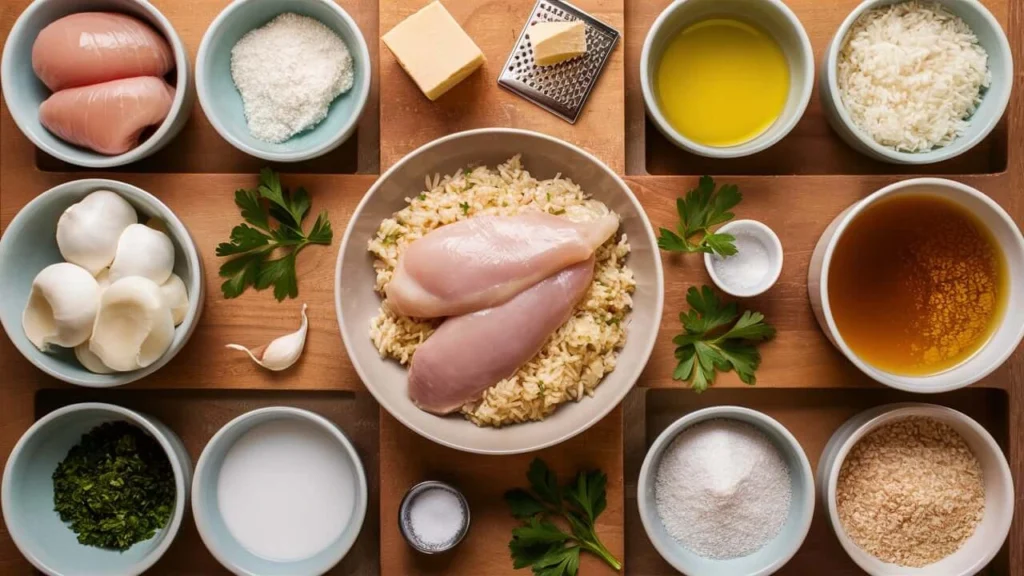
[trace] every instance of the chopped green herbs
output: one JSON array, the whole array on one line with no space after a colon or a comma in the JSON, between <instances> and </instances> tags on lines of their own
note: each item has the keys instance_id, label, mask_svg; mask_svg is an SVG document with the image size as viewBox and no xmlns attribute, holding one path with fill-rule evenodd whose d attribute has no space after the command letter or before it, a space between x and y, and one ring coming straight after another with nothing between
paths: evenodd
<instances>
[{"instance_id":1,"label":"chopped green herbs","mask_svg":"<svg viewBox=\"0 0 1024 576\"><path fill-rule=\"evenodd\" d=\"M469 211L470 207L470 206L467 202L463 202L459 204L459 206L463 214L463 215L467 215Z\"/></svg>"},{"instance_id":2,"label":"chopped green herbs","mask_svg":"<svg viewBox=\"0 0 1024 576\"><path fill-rule=\"evenodd\" d=\"M736 185L723 185L716 192L714 179L709 176L702 176L699 181L698 187L688 192L684 198L676 198L677 210L680 220L676 232L661 227L658 242L660 248L670 252L699 253L713 253L723 256L730 256L736 254L735 239L732 235L712 232L711 227L733 220L734 214L729 211L743 199ZM698 234L702 235L699 241L693 243L690 239Z\"/></svg>"},{"instance_id":3,"label":"chopped green herbs","mask_svg":"<svg viewBox=\"0 0 1024 576\"><path fill-rule=\"evenodd\" d=\"M54 509L78 536L78 542L87 545L124 551L136 543L147 540L167 524L175 504L176 492L172 468L165 452L158 442L140 429L126 422L112 422L102 424L83 435L80 442L72 448L53 473Z\"/></svg>"},{"instance_id":4,"label":"chopped green herbs","mask_svg":"<svg viewBox=\"0 0 1024 576\"><path fill-rule=\"evenodd\" d=\"M691 308L690 313L680 313L680 318L684 331L673 339L677 364L673 376L674 380L689 381L696 392L703 392L713 383L716 372L735 370L742 382L752 385L756 383L755 372L760 365L761 357L755 343L770 339L775 335L775 328L764 321L764 315L758 312L744 311L741 316L735 303L723 304L710 287L704 285L700 291L695 287L689 288L686 299Z\"/></svg>"},{"instance_id":5,"label":"chopped green herbs","mask_svg":"<svg viewBox=\"0 0 1024 576\"><path fill-rule=\"evenodd\" d=\"M622 565L600 541L596 533L596 520L606 507L606 475L599 471L580 471L571 483L560 487L556 476L541 459L534 458L527 473L531 489L516 489L506 492L505 497L513 516L523 521L514 531L509 546L515 570L530 567L536 576L577 576L581 551L585 550L599 557L615 570L621 570ZM551 518L561 518L569 528L568 532L553 522Z\"/></svg>"},{"instance_id":6,"label":"chopped green herbs","mask_svg":"<svg viewBox=\"0 0 1024 576\"><path fill-rule=\"evenodd\" d=\"M303 232L302 223L310 211L311 204L308 192L300 187L293 194L281 186L279 175L267 167L260 172L259 187L254 190L238 189L235 194L235 201L245 222L234 227L231 232L230 241L218 245L216 251L217 257L233 257L221 266L218 274L225 279L221 287L224 298L238 298L250 285L259 291L274 286L274 296L279 301L298 296L296 257L306 247L312 244L330 245L334 236L326 210L320 212L309 234ZM271 222L271 217L278 222L276 228Z\"/></svg>"}]
</instances>

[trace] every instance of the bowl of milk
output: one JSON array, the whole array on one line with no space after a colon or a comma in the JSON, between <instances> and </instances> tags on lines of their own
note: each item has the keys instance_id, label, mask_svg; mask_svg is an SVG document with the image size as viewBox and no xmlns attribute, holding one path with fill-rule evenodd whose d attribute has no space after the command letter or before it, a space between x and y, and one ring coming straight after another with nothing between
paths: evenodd
<instances>
[{"instance_id":1,"label":"bowl of milk","mask_svg":"<svg viewBox=\"0 0 1024 576\"><path fill-rule=\"evenodd\" d=\"M326 573L345 556L357 538L365 517L368 495L365 472L358 454L343 432L330 421L312 412L288 407L270 407L249 412L234 419L217 432L204 449L196 466L192 490L192 509L201 539L217 560L235 574L270 576Z\"/></svg>"}]
</instances>

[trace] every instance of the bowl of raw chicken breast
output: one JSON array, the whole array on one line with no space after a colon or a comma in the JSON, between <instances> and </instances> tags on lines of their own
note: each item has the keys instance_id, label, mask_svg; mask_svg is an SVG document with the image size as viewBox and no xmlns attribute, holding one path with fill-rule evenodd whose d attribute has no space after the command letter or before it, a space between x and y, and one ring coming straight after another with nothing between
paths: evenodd
<instances>
[{"instance_id":1,"label":"bowl of raw chicken breast","mask_svg":"<svg viewBox=\"0 0 1024 576\"><path fill-rule=\"evenodd\" d=\"M146 0L35 0L17 19L4 46L0 74L5 101L18 127L33 144L51 156L74 165L93 168L106 168L124 165L146 158L167 145L184 127L193 109L195 91L187 49L168 19Z\"/></svg>"},{"instance_id":2,"label":"bowl of raw chicken breast","mask_svg":"<svg viewBox=\"0 0 1024 576\"><path fill-rule=\"evenodd\" d=\"M360 378L382 406L406 426L430 440L460 450L490 455L528 452L559 443L589 428L616 407L640 377L654 347L664 306L663 273L654 233L643 209L624 181L594 156L570 144L542 134L514 129L490 128L448 135L411 153L384 174L361 200L346 230L337 263L335 292L337 313L345 347Z\"/></svg>"}]
</instances>

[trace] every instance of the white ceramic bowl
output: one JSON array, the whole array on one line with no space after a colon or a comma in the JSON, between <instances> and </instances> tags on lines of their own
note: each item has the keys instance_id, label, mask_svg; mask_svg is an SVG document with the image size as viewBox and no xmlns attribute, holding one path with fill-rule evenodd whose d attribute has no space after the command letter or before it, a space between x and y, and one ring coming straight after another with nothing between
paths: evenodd
<instances>
[{"instance_id":1,"label":"white ceramic bowl","mask_svg":"<svg viewBox=\"0 0 1024 576\"><path fill-rule=\"evenodd\" d=\"M798 17L780 0L676 0L657 17L648 32L642 50L640 67L642 92L648 115L661 133L678 146L692 153L711 158L735 158L751 155L769 148L787 135L796 125L804 114L812 93L814 78L814 61L810 40ZM790 84L788 98L780 116L766 131L749 141L734 146L714 147L697 143L679 133L662 114L656 87L657 68L667 45L677 33L694 23L713 17L727 17L749 22L768 33L777 41L787 58L790 77Z\"/></svg>"},{"instance_id":2,"label":"white ceramic bowl","mask_svg":"<svg viewBox=\"0 0 1024 576\"><path fill-rule=\"evenodd\" d=\"M872 576L968 576L978 573L994 558L1008 536L1013 515L1014 493L1012 476L1005 456L992 436L976 421L956 410L931 404L906 403L882 406L867 410L849 419L832 435L819 461L816 478L817 489L821 505L826 509L831 526L842 546L859 567ZM892 422L915 416L928 417L948 425L961 435L979 461L984 475L985 497L984 516L973 534L957 552L933 564L919 568L909 568L883 562L859 548L847 535L838 516L836 501L836 489L842 464L852 448L870 432Z\"/></svg>"},{"instance_id":3,"label":"white ceramic bowl","mask_svg":"<svg viewBox=\"0 0 1024 576\"><path fill-rule=\"evenodd\" d=\"M92 168L107 168L125 165L146 158L166 146L184 127L192 112L195 94L189 53L180 37L168 19L147 0L35 0L25 9L12 28L5 44L0 69L0 80L9 112L22 133L37 147L52 156L74 165ZM66 142L43 127L39 120L38 106L52 93L35 75L31 63L32 47L40 31L49 24L67 15L89 11L109 11L128 14L148 23L166 39L170 46L175 60L175 70L168 78L174 79L175 97L167 117L152 134L137 147L120 155L104 155Z\"/></svg>"},{"instance_id":4,"label":"white ceramic bowl","mask_svg":"<svg viewBox=\"0 0 1024 576\"><path fill-rule=\"evenodd\" d=\"M1005 33L996 19L982 3L976 0L935 0L940 4L965 21L978 38L980 44L988 54L988 63L992 78L991 86L984 95L981 104L971 119L970 126L964 134L949 145L928 151L915 153L897 151L879 144L855 124L843 105L837 78L837 59L850 29L861 16L870 10L904 1L900 0L866 0L856 7L842 23L833 37L822 59L819 73L821 100L829 123L841 138L849 145L860 152L875 159L896 164L917 165L936 163L956 157L977 145L995 128L1009 103L1013 79L1013 65L1011 49Z\"/></svg>"},{"instance_id":5,"label":"white ceramic bowl","mask_svg":"<svg viewBox=\"0 0 1024 576\"><path fill-rule=\"evenodd\" d=\"M782 272L784 253L782 244L775 232L766 225L758 221L752 220L736 220L718 228L715 233L727 233L736 236L744 235L752 237L761 242L765 250L764 258L767 262L768 269L764 276L756 284L749 286L735 285L728 280L719 276L715 268L715 263L723 258L710 254L704 254L705 266L712 280L718 288L735 297L754 297L767 291L776 283Z\"/></svg>"},{"instance_id":6,"label":"white ceramic bowl","mask_svg":"<svg viewBox=\"0 0 1024 576\"><path fill-rule=\"evenodd\" d=\"M807 456L795 437L776 420L758 411L736 406L721 406L702 409L683 416L661 433L648 450L639 475L637 499L640 516L646 533L659 554L677 570L689 576L766 576L779 570L796 554L809 532L814 510L814 479ZM725 560L704 558L687 549L673 538L664 527L657 510L655 498L655 484L658 466L665 451L679 434L693 425L713 419L731 419L749 424L760 430L770 439L789 468L792 485L792 494L789 514L778 535L762 548L747 556Z\"/></svg>"},{"instance_id":7,"label":"white ceramic bowl","mask_svg":"<svg viewBox=\"0 0 1024 576\"><path fill-rule=\"evenodd\" d=\"M819 324L831 342L859 369L873 379L894 388L917 393L940 393L964 387L982 379L1004 363L1016 349L1024 336L1024 238L1014 221L995 201L976 189L955 181L937 178L916 178L902 181L883 188L847 208L832 221L820 238L813 252L808 273L808 291L811 305ZM954 368L928 376L908 376L892 374L876 368L859 358L847 345L838 330L831 309L828 293L828 279L831 261L837 244L850 223L869 206L883 199L901 195L922 195L934 195L956 203L975 216L990 232L1003 253L1008 277L1008 301L999 326L986 344L972 356Z\"/></svg>"},{"instance_id":8,"label":"white ceramic bowl","mask_svg":"<svg viewBox=\"0 0 1024 576\"><path fill-rule=\"evenodd\" d=\"M527 453L561 442L589 428L617 406L641 374L654 347L662 315L664 292L661 259L653 231L643 209L624 181L594 156L572 145L546 135L517 129L489 128L453 134L430 143L409 154L380 177L356 208L342 240L335 280L336 309L345 347L359 376L383 408L406 426L428 439L459 450L490 454ZM603 202L621 217L620 231L627 234L631 247L628 263L637 282L632 311L628 318L627 339L614 371L605 376L592 397L567 403L543 421L498 428L480 428L458 415L440 417L421 410L410 401L407 391L408 370L395 361L382 359L369 337L370 320L377 315L381 300L374 290L375 276L372 257L366 247L384 219L406 206L405 200L423 191L425 175L450 174L471 164L495 166L520 153L524 167L537 179L551 178L559 173L576 183L595 199Z\"/></svg>"}]
</instances>

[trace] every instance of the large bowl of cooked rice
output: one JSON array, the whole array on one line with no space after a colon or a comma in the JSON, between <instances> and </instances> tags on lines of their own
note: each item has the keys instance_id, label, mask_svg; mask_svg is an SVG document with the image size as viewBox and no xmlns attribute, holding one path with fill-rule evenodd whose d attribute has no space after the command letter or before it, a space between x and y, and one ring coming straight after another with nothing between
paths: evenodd
<instances>
[{"instance_id":1,"label":"large bowl of cooked rice","mask_svg":"<svg viewBox=\"0 0 1024 576\"><path fill-rule=\"evenodd\" d=\"M554 445L586 430L617 406L640 376L653 350L663 310L663 270L653 230L640 204L623 180L594 156L570 144L542 134L515 129L493 128L457 133L429 143L404 158L380 177L358 205L346 230L337 263L335 293L337 314L345 347L364 385L391 415L422 436L455 449L486 454L507 454L527 452ZM388 302L386 289L407 246L440 227L476 217L518 217L542 212L583 223L613 214L619 217L619 229L595 250L592 282L565 322L546 339L539 352L512 374L486 389L478 398L443 416L423 410L409 397L409 367L418 347L429 338L445 319L425 320L401 316ZM507 336L510 342L518 335L513 329Z\"/></svg>"}]
</instances>

